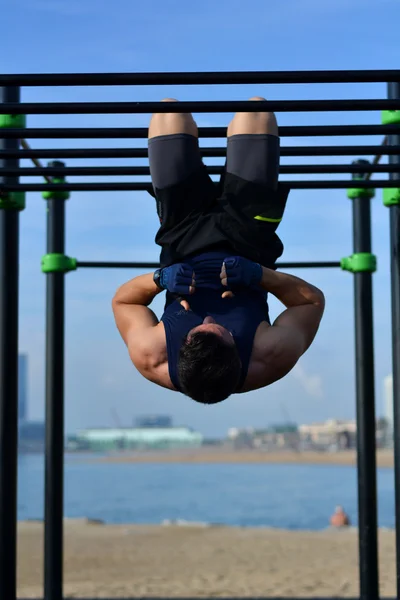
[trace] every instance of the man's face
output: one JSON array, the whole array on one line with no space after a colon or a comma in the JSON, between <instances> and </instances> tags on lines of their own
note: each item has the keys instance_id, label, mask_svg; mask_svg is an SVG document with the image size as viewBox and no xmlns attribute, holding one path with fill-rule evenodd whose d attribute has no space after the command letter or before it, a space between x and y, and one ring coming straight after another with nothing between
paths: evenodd
<instances>
[{"instance_id":1,"label":"man's face","mask_svg":"<svg viewBox=\"0 0 400 600\"><path fill-rule=\"evenodd\" d=\"M235 344L234 339L231 333L221 325L219 325L212 317L208 316L204 319L202 324L192 329L189 333L189 340L191 334L198 332L209 332L219 336L228 344Z\"/></svg>"}]
</instances>

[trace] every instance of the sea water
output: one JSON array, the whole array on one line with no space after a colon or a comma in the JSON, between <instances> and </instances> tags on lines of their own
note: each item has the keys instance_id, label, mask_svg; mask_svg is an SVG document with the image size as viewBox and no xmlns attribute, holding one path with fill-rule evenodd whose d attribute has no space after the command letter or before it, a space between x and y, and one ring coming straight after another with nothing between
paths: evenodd
<instances>
[{"instance_id":1,"label":"sea water","mask_svg":"<svg viewBox=\"0 0 400 600\"><path fill-rule=\"evenodd\" d=\"M65 462L64 517L99 519L109 523L160 523L166 520L180 520L243 526L283 528L293 530L319 530L328 527L330 517L336 505L341 504L349 515L353 525L357 526L357 482L356 469L351 466L321 465L251 464L147 464L98 462L95 457L67 456ZM40 455L21 455L19 459L18 494L18 520L44 519L44 457ZM394 492L393 469L379 469L378 476L379 527L394 528Z\"/></svg>"}]
</instances>

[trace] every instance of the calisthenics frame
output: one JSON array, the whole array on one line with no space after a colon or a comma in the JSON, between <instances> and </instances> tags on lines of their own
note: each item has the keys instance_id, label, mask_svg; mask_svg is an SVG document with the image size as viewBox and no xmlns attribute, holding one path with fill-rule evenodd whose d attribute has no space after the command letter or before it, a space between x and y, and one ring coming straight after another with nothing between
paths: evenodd
<instances>
[{"instance_id":1,"label":"calisthenics frame","mask_svg":"<svg viewBox=\"0 0 400 600\"><path fill-rule=\"evenodd\" d=\"M158 263L118 262L91 262L72 259L65 255L65 201L69 191L150 190L150 181L70 183L64 179L68 176L148 176L148 167L66 167L61 163L53 163L47 168L20 168L21 158L147 158L147 150L143 148L72 148L20 149L20 139L143 139L148 136L146 128L25 128L25 114L143 113L168 111L215 112L247 111L264 109L279 112L345 111L384 110L382 124L353 125L299 126L279 128L281 137L296 137L372 135L386 136L384 146L282 146L282 156L389 156L389 165L368 164L336 165L290 165L281 167L281 174L351 173L354 180L293 180L288 182L292 189L346 189L353 202L353 254L344 260L303 263L280 263L278 268L315 267L343 268L354 273L356 365L357 450L359 513L360 594L363 600L377 599L379 594L377 528L372 278L376 263L371 250L370 201L374 188L383 188L390 216L394 421L395 487L396 503L397 596L400 597L400 220L400 71L339 71L188 73L0 75L1 126L0 131L0 527L0 598L16 600L16 542L18 379L18 280L19 212L24 206L25 191L44 191L48 204L47 253L41 265L47 279L46 364L45 565L45 600L62 600L64 399L64 281L66 272L78 268L155 268ZM156 102L20 103L20 86L85 86L146 85L336 83L387 82L388 98L368 100L278 101L253 104L247 101L162 103ZM226 129L222 127L199 128L199 140L225 137ZM224 157L225 148L203 147L202 156ZM25 175L46 177L47 182L35 184L18 182ZM372 173L388 173L390 178L371 181ZM219 174L221 166L209 166L209 174Z\"/></svg>"}]
</instances>

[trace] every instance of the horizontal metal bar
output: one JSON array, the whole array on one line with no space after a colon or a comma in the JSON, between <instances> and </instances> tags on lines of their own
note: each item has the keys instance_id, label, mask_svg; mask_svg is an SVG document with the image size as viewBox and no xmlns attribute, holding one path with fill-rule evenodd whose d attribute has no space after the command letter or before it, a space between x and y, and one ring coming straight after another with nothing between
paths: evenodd
<instances>
[{"instance_id":1,"label":"horizontal metal bar","mask_svg":"<svg viewBox=\"0 0 400 600\"><path fill-rule=\"evenodd\" d=\"M136 191L149 191L152 185L148 182L115 182L81 183L51 184L43 182L38 184L14 184L4 185L0 184L0 192L23 191L37 192L42 191ZM332 180L312 181L287 181L281 182L287 185L292 189L346 189L354 187L355 182L349 180L345 181L339 180L336 181ZM393 187L393 182L388 180L378 180L374 181L368 180L357 180L356 184L358 188L389 188Z\"/></svg>"},{"instance_id":2,"label":"horizontal metal bar","mask_svg":"<svg viewBox=\"0 0 400 600\"><path fill-rule=\"evenodd\" d=\"M27 159L31 158L64 159L72 158L76 159L87 158L148 158L148 148L106 148L98 149L94 148L72 149L56 149L6 150L0 150L0 159L7 158L16 158ZM281 147L280 152L280 156L353 156L376 155L395 155L400 154L400 146L383 146L379 145L361 146L356 146L293 146ZM226 157L226 147L204 147L199 149L203 157Z\"/></svg>"},{"instance_id":3,"label":"horizontal metal bar","mask_svg":"<svg viewBox=\"0 0 400 600\"><path fill-rule=\"evenodd\" d=\"M0 176L18 176L41 177L72 176L150 176L150 168L147 166L126 166L120 167L104 166L102 167L74 167L42 168L36 167L4 168L0 167ZM400 173L400 164L372 165L355 165L341 164L339 165L328 164L324 165L280 165L280 174L330 174L353 173ZM207 172L211 175L220 175L224 170L224 166L207 166Z\"/></svg>"},{"instance_id":4,"label":"horizontal metal bar","mask_svg":"<svg viewBox=\"0 0 400 600\"><path fill-rule=\"evenodd\" d=\"M93 86L158 85L249 84L339 83L376 82L400 81L400 70L323 70L315 71L309 70L307 71L275 71L213 72L121 73L87 73L47 74L8 74L0 75L0 86L7 86L16 85L23 86Z\"/></svg>"},{"instance_id":5,"label":"horizontal metal bar","mask_svg":"<svg viewBox=\"0 0 400 600\"><path fill-rule=\"evenodd\" d=\"M77 261L77 268L143 268L155 269L160 267L159 262L105 262ZM278 262L277 267L282 269L289 268L337 268L341 266L339 261L323 261L321 262Z\"/></svg>"},{"instance_id":6,"label":"horizontal metal bar","mask_svg":"<svg viewBox=\"0 0 400 600\"><path fill-rule=\"evenodd\" d=\"M265 101L212 101L154 102L81 102L5 103L1 107L4 114L23 114L27 115L38 114L141 114L164 113L198 113L265 112L303 112L326 111L359 111L382 110L400 110L400 99L349 99L344 100L301 100Z\"/></svg>"},{"instance_id":7,"label":"horizontal metal bar","mask_svg":"<svg viewBox=\"0 0 400 600\"><path fill-rule=\"evenodd\" d=\"M0 129L0 138L13 139L28 139L32 138L41 139L81 139L85 138L98 139L148 139L148 128L43 128L9 129ZM334 125L322 126L318 125L310 126L284 126L279 128L280 137L346 136L355 135L382 135L398 133L398 125ZM199 138L225 138L227 133L227 127L199 127Z\"/></svg>"}]
</instances>

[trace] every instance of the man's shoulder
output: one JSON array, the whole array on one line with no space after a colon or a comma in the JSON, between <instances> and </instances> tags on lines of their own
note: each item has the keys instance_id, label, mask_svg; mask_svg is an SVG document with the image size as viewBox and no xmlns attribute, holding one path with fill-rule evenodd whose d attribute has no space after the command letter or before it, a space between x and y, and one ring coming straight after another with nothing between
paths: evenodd
<instances>
[{"instance_id":1,"label":"man's shoulder","mask_svg":"<svg viewBox=\"0 0 400 600\"><path fill-rule=\"evenodd\" d=\"M128 341L129 353L131 359L136 368L146 379L163 387L173 390L175 389L171 381L169 374L167 349L164 325L161 321L158 325L143 332L137 331L133 332Z\"/></svg>"},{"instance_id":2,"label":"man's shoulder","mask_svg":"<svg viewBox=\"0 0 400 600\"><path fill-rule=\"evenodd\" d=\"M300 356L298 352L293 353L291 347L291 334L289 329L272 326L264 322L259 325L254 339L252 352L248 371L245 383L242 391L245 392L268 386L277 381L289 373L296 363Z\"/></svg>"},{"instance_id":3,"label":"man's shoulder","mask_svg":"<svg viewBox=\"0 0 400 600\"><path fill-rule=\"evenodd\" d=\"M136 366L139 364L147 364L150 366L154 366L165 361L167 353L166 339L164 325L161 321L155 327L142 330L138 329L130 332L127 340L129 352L132 360Z\"/></svg>"}]
</instances>

